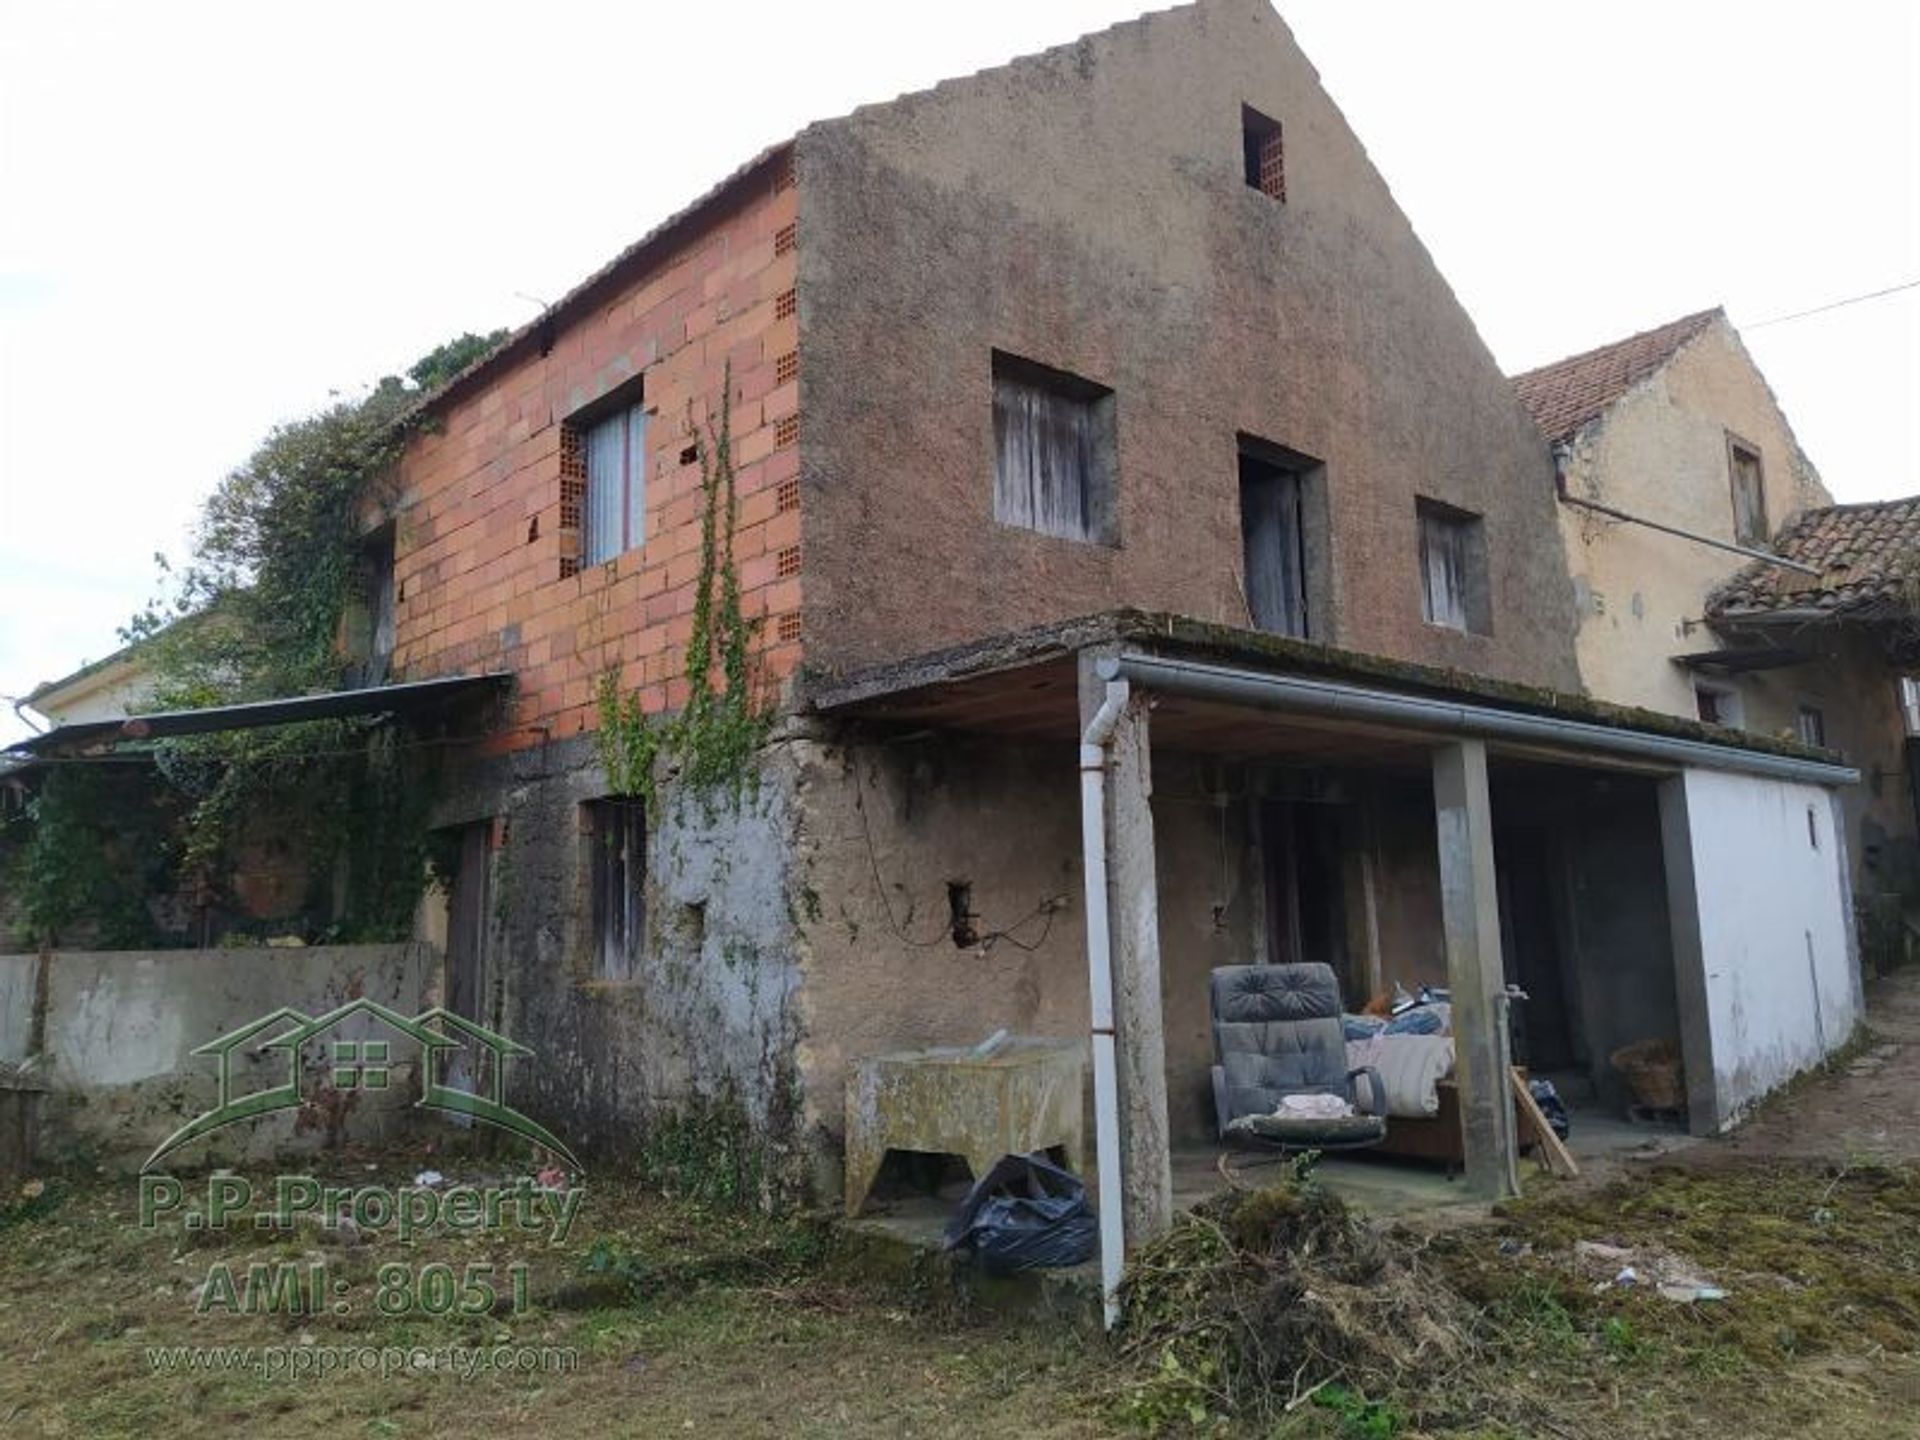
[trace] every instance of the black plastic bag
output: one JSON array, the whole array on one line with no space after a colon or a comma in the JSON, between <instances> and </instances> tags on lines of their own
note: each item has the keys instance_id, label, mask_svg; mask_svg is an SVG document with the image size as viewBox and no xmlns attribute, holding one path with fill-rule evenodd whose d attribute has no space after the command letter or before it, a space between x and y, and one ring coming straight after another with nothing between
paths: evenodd
<instances>
[{"instance_id":1,"label":"black plastic bag","mask_svg":"<svg viewBox=\"0 0 1920 1440\"><path fill-rule=\"evenodd\" d=\"M1570 1135L1570 1117L1560 1096L1551 1081L1539 1078L1529 1079L1528 1086L1530 1094L1556 1136L1564 1142Z\"/></svg>"},{"instance_id":2,"label":"black plastic bag","mask_svg":"<svg viewBox=\"0 0 1920 1440\"><path fill-rule=\"evenodd\" d=\"M1098 1236L1097 1224L1080 1179L1037 1154L1025 1156L1008 1154L977 1180L945 1228L945 1248L968 1250L988 1274L1002 1275L1033 1268L1060 1268L1083 1263L1095 1253Z\"/></svg>"}]
</instances>

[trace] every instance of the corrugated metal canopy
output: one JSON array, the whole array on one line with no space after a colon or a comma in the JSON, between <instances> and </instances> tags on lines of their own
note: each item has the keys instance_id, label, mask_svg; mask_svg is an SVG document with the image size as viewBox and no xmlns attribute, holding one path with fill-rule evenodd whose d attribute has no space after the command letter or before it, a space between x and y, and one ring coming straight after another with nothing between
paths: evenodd
<instances>
[{"instance_id":1,"label":"corrugated metal canopy","mask_svg":"<svg viewBox=\"0 0 1920 1440\"><path fill-rule=\"evenodd\" d=\"M510 673L498 672L472 676L458 676L183 711L175 711L65 725L9 747L9 753L40 756L107 743L236 730L329 718L416 713L447 702L503 690L512 682Z\"/></svg>"}]
</instances>

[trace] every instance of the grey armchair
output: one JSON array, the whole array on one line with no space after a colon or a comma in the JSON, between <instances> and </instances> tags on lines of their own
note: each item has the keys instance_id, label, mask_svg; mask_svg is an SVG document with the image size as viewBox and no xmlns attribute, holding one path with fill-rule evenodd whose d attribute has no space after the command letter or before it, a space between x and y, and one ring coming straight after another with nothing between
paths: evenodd
<instances>
[{"instance_id":1,"label":"grey armchair","mask_svg":"<svg viewBox=\"0 0 1920 1440\"><path fill-rule=\"evenodd\" d=\"M1329 965L1311 963L1223 967L1212 971L1210 982L1212 1026L1217 1062L1211 1071L1217 1120L1222 1139L1286 1148L1341 1149L1373 1145L1385 1138L1384 1091L1378 1075L1368 1067L1348 1070L1338 983ZM1317 1093L1335 1095L1352 1105L1354 1113L1333 1119L1281 1117L1273 1114L1285 1095ZM1364 1091L1354 1082L1366 1075Z\"/></svg>"}]
</instances>

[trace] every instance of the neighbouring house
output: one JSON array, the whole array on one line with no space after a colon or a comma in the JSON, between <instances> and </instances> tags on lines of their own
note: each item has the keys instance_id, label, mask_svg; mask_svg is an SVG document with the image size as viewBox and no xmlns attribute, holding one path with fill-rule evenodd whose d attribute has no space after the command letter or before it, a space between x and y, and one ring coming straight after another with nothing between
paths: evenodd
<instances>
[{"instance_id":1,"label":"neighbouring house","mask_svg":"<svg viewBox=\"0 0 1920 1440\"><path fill-rule=\"evenodd\" d=\"M1762 701L1776 717L1791 712L1799 738L1838 750L1862 773L1863 782L1843 792L1858 899L1876 962L1884 965L1910 948L1904 916L1920 898L1920 851L1916 845L1916 814L1920 814L1920 782L1916 781L1915 746L1920 728L1920 496L1893 500L1807 509L1788 522L1771 543L1775 553L1806 568L1801 570L1755 562L1729 578L1708 598L1707 615L1713 626L1741 650L1797 657L1790 665L1767 671Z\"/></svg>"},{"instance_id":2,"label":"neighbouring house","mask_svg":"<svg viewBox=\"0 0 1920 1440\"><path fill-rule=\"evenodd\" d=\"M1914 796L1906 774L1901 658L1902 576L1914 535L1902 527L1903 505L1835 508L1765 380L1723 312L1714 308L1517 376L1515 387L1553 448L1562 498L1560 528L1576 593L1576 652L1583 688L1597 698L1834 750L1867 777L1842 802L1855 888L1864 909L1910 887L1915 829Z\"/></svg>"},{"instance_id":3,"label":"neighbouring house","mask_svg":"<svg viewBox=\"0 0 1920 1440\"><path fill-rule=\"evenodd\" d=\"M87 664L67 676L40 684L21 701L53 726L122 719L151 704L154 693L154 677L133 646L127 646L101 660Z\"/></svg>"},{"instance_id":4,"label":"neighbouring house","mask_svg":"<svg viewBox=\"0 0 1920 1440\"><path fill-rule=\"evenodd\" d=\"M1468 1178L1500 1191L1514 1145L1500 995L1509 978L1527 986L1520 1059L1618 1102L1611 1051L1642 1038L1680 1042L1693 1127L1713 1131L1846 1039L1862 1013L1835 798L1856 776L1824 750L1585 700L1550 451L1285 26L1262 0L1205 0L802 130L663 223L422 404L391 514L367 517L392 566L392 683L355 700L512 676L498 723L454 758L436 816L457 863L420 927L446 953L445 1006L538 1052L511 1079L513 1103L580 1148L631 1149L664 1117L719 1105L765 1140L769 1184L783 1191L839 1189L848 1076L861 1056L1015 1033L1089 1039L1104 1207L1140 1239L1168 1221L1172 1150L1212 1144L1208 978L1215 966L1302 958L1332 963L1352 1004L1388 986L1451 985ZM647 799L611 782L600 745L605 677L650 716L688 707L687 640L706 621L703 525L728 533L718 562L753 627L745 656L777 711L737 790L701 793L664 763ZM701 486L725 410L739 505L730 525Z\"/></svg>"}]
</instances>

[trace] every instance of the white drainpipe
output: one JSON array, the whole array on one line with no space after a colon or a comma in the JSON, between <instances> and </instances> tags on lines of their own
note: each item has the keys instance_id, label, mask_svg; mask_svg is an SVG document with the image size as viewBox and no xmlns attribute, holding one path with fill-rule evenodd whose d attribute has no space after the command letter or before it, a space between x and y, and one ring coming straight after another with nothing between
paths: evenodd
<instances>
[{"instance_id":1,"label":"white drainpipe","mask_svg":"<svg viewBox=\"0 0 1920 1440\"><path fill-rule=\"evenodd\" d=\"M1098 1172L1101 1281L1106 1329L1112 1329L1119 1319L1118 1292L1124 1261L1124 1238L1108 882L1106 814L1107 747L1130 695L1126 680L1108 680L1104 700L1083 733L1080 750L1085 916L1090 992L1090 1025L1094 1083L1096 1158Z\"/></svg>"}]
</instances>

